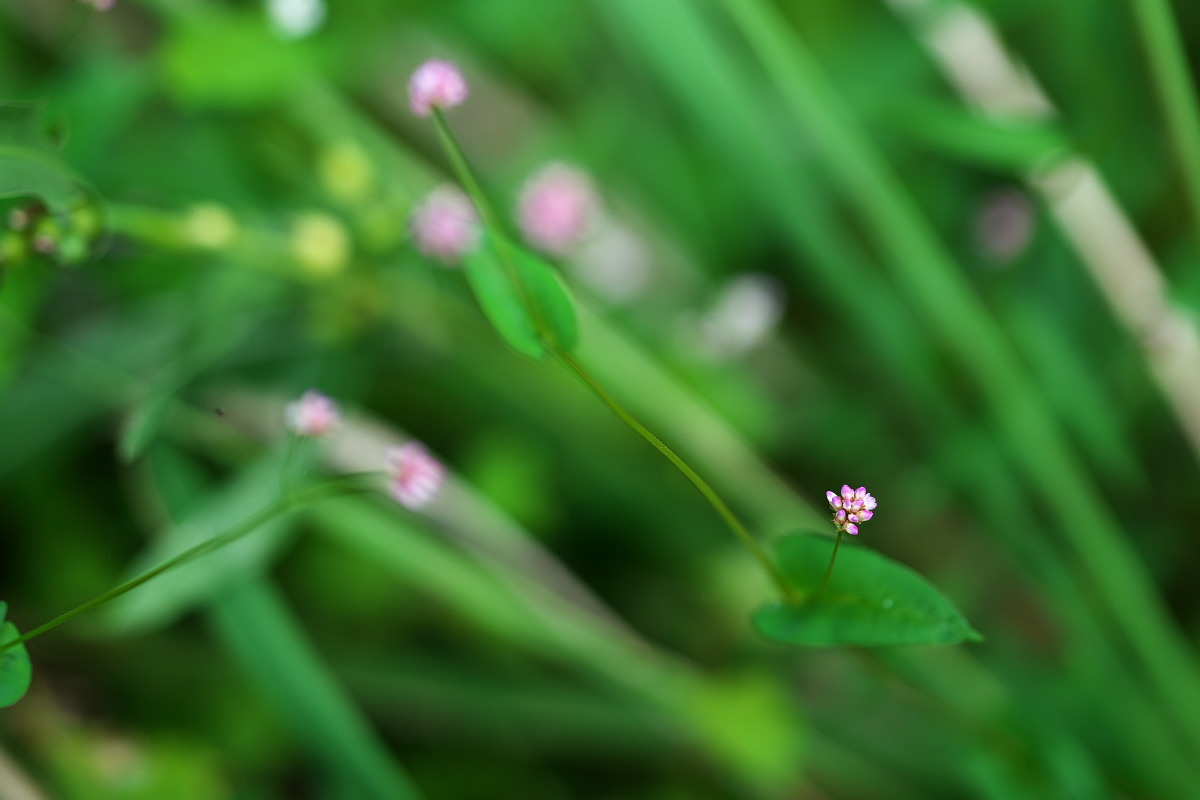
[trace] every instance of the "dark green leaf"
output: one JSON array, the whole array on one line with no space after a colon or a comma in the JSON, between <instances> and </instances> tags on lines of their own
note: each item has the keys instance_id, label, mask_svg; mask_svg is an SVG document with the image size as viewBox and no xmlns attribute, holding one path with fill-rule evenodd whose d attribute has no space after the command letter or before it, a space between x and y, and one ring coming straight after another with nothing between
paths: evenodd
<instances>
[{"instance_id":1,"label":"dark green leaf","mask_svg":"<svg viewBox=\"0 0 1200 800\"><path fill-rule=\"evenodd\" d=\"M20 700L28 690L32 679L32 667L26 647L21 644L0 653L0 708L11 706ZM0 645L18 638L19 632L11 622L4 622L7 610L7 603L0 602L0 641Z\"/></svg>"},{"instance_id":2,"label":"dark green leaf","mask_svg":"<svg viewBox=\"0 0 1200 800\"><path fill-rule=\"evenodd\" d=\"M756 611L753 624L767 638L791 644L819 646L847 645L874 646L921 644L952 644L964 641L979 641L982 637L968 623L952 602L914 571L868 549L844 541L830 583L818 592L835 542L830 536L810 534L787 537L777 547L777 564L789 580L807 596L800 603L772 603Z\"/></svg>"}]
</instances>

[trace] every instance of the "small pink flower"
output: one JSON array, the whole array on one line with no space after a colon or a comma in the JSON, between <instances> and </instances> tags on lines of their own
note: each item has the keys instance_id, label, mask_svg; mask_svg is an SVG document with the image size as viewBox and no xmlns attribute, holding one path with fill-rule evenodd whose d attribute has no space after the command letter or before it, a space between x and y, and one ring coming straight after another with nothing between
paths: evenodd
<instances>
[{"instance_id":1,"label":"small pink flower","mask_svg":"<svg viewBox=\"0 0 1200 800\"><path fill-rule=\"evenodd\" d=\"M567 164L555 162L543 167L526 181L519 199L519 226L526 240L536 248L553 255L563 256L581 242L589 231L597 214L599 204L593 183L586 173Z\"/></svg>"},{"instance_id":2,"label":"small pink flower","mask_svg":"<svg viewBox=\"0 0 1200 800\"><path fill-rule=\"evenodd\" d=\"M480 244L480 226L478 214L471 202L463 192L453 185L445 184L433 190L413 213L410 224L416 246L421 252L438 259L449 265L457 264L464 254L473 250Z\"/></svg>"},{"instance_id":3,"label":"small pink flower","mask_svg":"<svg viewBox=\"0 0 1200 800\"><path fill-rule=\"evenodd\" d=\"M81 0L84 4L91 5L99 11L106 11L111 9L115 5L115 0Z\"/></svg>"},{"instance_id":4,"label":"small pink flower","mask_svg":"<svg viewBox=\"0 0 1200 800\"><path fill-rule=\"evenodd\" d=\"M314 390L308 390L298 400L287 405L285 415L288 428L298 435L316 437L325 435L336 429L340 423L340 414L337 404L330 398Z\"/></svg>"},{"instance_id":5,"label":"small pink flower","mask_svg":"<svg viewBox=\"0 0 1200 800\"><path fill-rule=\"evenodd\" d=\"M447 61L434 59L426 61L417 68L410 79L408 86L411 108L418 116L429 116L434 108L448 109L459 105L465 101L469 93L469 88L463 76L456 65Z\"/></svg>"},{"instance_id":6,"label":"small pink flower","mask_svg":"<svg viewBox=\"0 0 1200 800\"><path fill-rule=\"evenodd\" d=\"M826 496L829 504L834 513L833 520L836 530L854 535L859 532L859 525L871 519L878 502L863 486L853 490L849 485L843 485L840 495L828 490Z\"/></svg>"},{"instance_id":7,"label":"small pink flower","mask_svg":"<svg viewBox=\"0 0 1200 800\"><path fill-rule=\"evenodd\" d=\"M445 469L441 463L429 453L420 443L414 441L388 450L386 457L388 468L391 474L389 493L395 501L410 509L416 510L429 504L437 495L445 479Z\"/></svg>"}]
</instances>

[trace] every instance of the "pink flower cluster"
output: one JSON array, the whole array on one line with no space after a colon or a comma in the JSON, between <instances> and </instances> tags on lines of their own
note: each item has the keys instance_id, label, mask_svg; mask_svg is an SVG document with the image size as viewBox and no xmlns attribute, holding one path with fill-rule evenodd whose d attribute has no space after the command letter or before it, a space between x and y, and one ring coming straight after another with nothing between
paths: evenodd
<instances>
[{"instance_id":1,"label":"pink flower cluster","mask_svg":"<svg viewBox=\"0 0 1200 800\"><path fill-rule=\"evenodd\" d=\"M408 86L411 108L418 116L429 116L435 108L447 109L463 104L469 93L468 85L456 65L446 61L434 59L423 62L411 76Z\"/></svg>"},{"instance_id":2,"label":"pink flower cluster","mask_svg":"<svg viewBox=\"0 0 1200 800\"><path fill-rule=\"evenodd\" d=\"M314 390L308 390L296 401L288 404L285 409L285 416L288 428L299 436L316 437L323 436L335 430L340 425L340 412L337 405L331 398Z\"/></svg>"},{"instance_id":3,"label":"pink flower cluster","mask_svg":"<svg viewBox=\"0 0 1200 800\"><path fill-rule=\"evenodd\" d=\"M99 11L109 11L114 5L116 0L81 0L84 4L91 5Z\"/></svg>"},{"instance_id":4,"label":"pink flower cluster","mask_svg":"<svg viewBox=\"0 0 1200 800\"><path fill-rule=\"evenodd\" d=\"M555 256L565 255L584 239L597 214L598 206L597 196L590 177L581 170L564 163L554 162L542 168L528 179L521 193L519 201L518 223L526 240L537 249Z\"/></svg>"},{"instance_id":5,"label":"pink flower cluster","mask_svg":"<svg viewBox=\"0 0 1200 800\"><path fill-rule=\"evenodd\" d=\"M443 465L418 442L411 441L398 447L389 448L385 457L389 476L389 493L394 500L407 508L415 510L425 507L437 496L445 480L446 471ZM341 415L337 404L330 398L314 390L308 390L296 401L288 404L285 409L285 418L289 429L300 436L319 437L335 431L341 425Z\"/></svg>"},{"instance_id":6,"label":"pink flower cluster","mask_svg":"<svg viewBox=\"0 0 1200 800\"><path fill-rule=\"evenodd\" d=\"M831 508L834 512L833 521L838 532L843 532L855 535L859 533L859 524L871 519L877 503L874 497L866 491L865 487L860 487L853 489L848 485L843 485L840 495L830 491L826 492L827 499Z\"/></svg>"},{"instance_id":7,"label":"pink flower cluster","mask_svg":"<svg viewBox=\"0 0 1200 800\"><path fill-rule=\"evenodd\" d=\"M386 458L390 474L389 492L395 501L410 509L420 509L434 500L445 480L445 467L419 443L414 441L388 450Z\"/></svg>"},{"instance_id":8,"label":"pink flower cluster","mask_svg":"<svg viewBox=\"0 0 1200 800\"><path fill-rule=\"evenodd\" d=\"M411 218L410 224L415 246L423 253L438 259L448 265L456 265L465 254L478 247L481 233L479 217L469 198L455 186L446 184L434 189L415 210Z\"/></svg>"}]
</instances>

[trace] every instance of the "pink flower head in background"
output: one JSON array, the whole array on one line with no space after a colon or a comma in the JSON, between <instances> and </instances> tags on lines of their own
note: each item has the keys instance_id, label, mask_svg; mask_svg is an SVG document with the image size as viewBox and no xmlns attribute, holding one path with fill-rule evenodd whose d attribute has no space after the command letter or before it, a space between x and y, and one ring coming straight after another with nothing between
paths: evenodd
<instances>
[{"instance_id":1,"label":"pink flower head in background","mask_svg":"<svg viewBox=\"0 0 1200 800\"><path fill-rule=\"evenodd\" d=\"M340 423L340 413L337 405L332 399L314 390L308 390L296 401L288 404L285 410L285 415L288 428L298 435L313 437L323 436L335 430Z\"/></svg>"},{"instance_id":2,"label":"pink flower head in background","mask_svg":"<svg viewBox=\"0 0 1200 800\"><path fill-rule=\"evenodd\" d=\"M410 224L416 246L422 253L436 258L450 265L456 264L464 254L477 248L480 238L480 226L478 214L468 197L454 185L446 184L435 188L413 213Z\"/></svg>"},{"instance_id":3,"label":"pink flower head in background","mask_svg":"<svg viewBox=\"0 0 1200 800\"><path fill-rule=\"evenodd\" d=\"M389 493L394 500L407 508L415 510L428 505L437 495L445 479L445 467L427 451L420 443L413 441L387 451L386 459L390 475Z\"/></svg>"},{"instance_id":4,"label":"pink flower head in background","mask_svg":"<svg viewBox=\"0 0 1200 800\"><path fill-rule=\"evenodd\" d=\"M840 495L828 490L826 494L829 504L834 513L833 521L838 532L844 532L854 535L859 532L859 524L871 519L877 503L874 497L866 491L865 487L853 489L848 485L843 485Z\"/></svg>"},{"instance_id":5,"label":"pink flower head in background","mask_svg":"<svg viewBox=\"0 0 1200 800\"><path fill-rule=\"evenodd\" d=\"M456 65L448 61L433 59L425 62L418 67L410 79L408 86L411 108L418 116L429 116L434 108L448 109L459 105L465 101L469 93L469 88L462 74Z\"/></svg>"},{"instance_id":6,"label":"pink flower head in background","mask_svg":"<svg viewBox=\"0 0 1200 800\"><path fill-rule=\"evenodd\" d=\"M518 218L519 226L526 240L535 247L547 253L560 256L565 254L581 242L590 229L599 209L597 195L591 178L582 170L556 161L542 168L527 180L520 195Z\"/></svg>"},{"instance_id":7,"label":"pink flower head in background","mask_svg":"<svg viewBox=\"0 0 1200 800\"><path fill-rule=\"evenodd\" d=\"M81 0L81 2L94 7L99 11L106 11L111 9L115 5L115 0Z\"/></svg>"}]
</instances>

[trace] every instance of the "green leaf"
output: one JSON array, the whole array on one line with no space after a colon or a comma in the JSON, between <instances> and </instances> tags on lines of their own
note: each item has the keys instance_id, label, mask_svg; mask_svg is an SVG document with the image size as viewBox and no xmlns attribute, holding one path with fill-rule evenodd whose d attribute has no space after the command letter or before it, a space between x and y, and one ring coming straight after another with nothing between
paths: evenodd
<instances>
[{"instance_id":1,"label":"green leaf","mask_svg":"<svg viewBox=\"0 0 1200 800\"><path fill-rule=\"evenodd\" d=\"M464 257L464 269L467 279L485 314L508 344L524 355L539 360L546 350L539 329L543 329L551 344L563 350L573 349L578 341L578 323L572 303L554 268L541 259L495 233L488 235L487 245Z\"/></svg>"},{"instance_id":2,"label":"green leaf","mask_svg":"<svg viewBox=\"0 0 1200 800\"><path fill-rule=\"evenodd\" d=\"M32 677L32 667L26 647L22 644L0 652L0 709L16 704L30 688ZM4 621L7 611L7 603L0 602L0 641L1 645L19 637L19 632L12 623Z\"/></svg>"},{"instance_id":3,"label":"green leaf","mask_svg":"<svg viewBox=\"0 0 1200 800\"><path fill-rule=\"evenodd\" d=\"M786 577L807 596L799 603L772 603L761 608L754 614L754 624L765 637L789 644L817 646L880 646L922 644L953 644L965 641L980 641L983 637L971 627L953 603L917 573L873 551L843 542L830 583L818 592L835 542L831 537L817 534L787 536L777 547L776 562Z\"/></svg>"},{"instance_id":4,"label":"green leaf","mask_svg":"<svg viewBox=\"0 0 1200 800\"><path fill-rule=\"evenodd\" d=\"M532 319L527 311L517 290L496 254L491 248L481 248L464 256L464 274L485 315L507 343L518 352L531 358L540 359L545 352Z\"/></svg>"},{"instance_id":5,"label":"green leaf","mask_svg":"<svg viewBox=\"0 0 1200 800\"><path fill-rule=\"evenodd\" d=\"M53 157L34 149L6 146L0 146L0 198L35 196L41 199L52 212L60 213L71 210L75 200L81 193L71 172Z\"/></svg>"},{"instance_id":6,"label":"green leaf","mask_svg":"<svg viewBox=\"0 0 1200 800\"><path fill-rule=\"evenodd\" d=\"M165 387L154 391L134 408L123 425L118 440L117 450L122 463L128 464L138 459L145 451L154 439L174 397L170 387Z\"/></svg>"},{"instance_id":7,"label":"green leaf","mask_svg":"<svg viewBox=\"0 0 1200 800\"><path fill-rule=\"evenodd\" d=\"M73 173L55 153L56 144L47 133L42 106L0 105L0 198L35 196L41 199L51 211L57 213L69 211L83 192Z\"/></svg>"},{"instance_id":8,"label":"green leaf","mask_svg":"<svg viewBox=\"0 0 1200 800\"><path fill-rule=\"evenodd\" d=\"M536 255L511 243L506 243L515 259L515 265L521 280L546 328L546 333L557 348L567 351L574 349L578 342L579 333L577 316L569 296L555 268Z\"/></svg>"}]
</instances>

